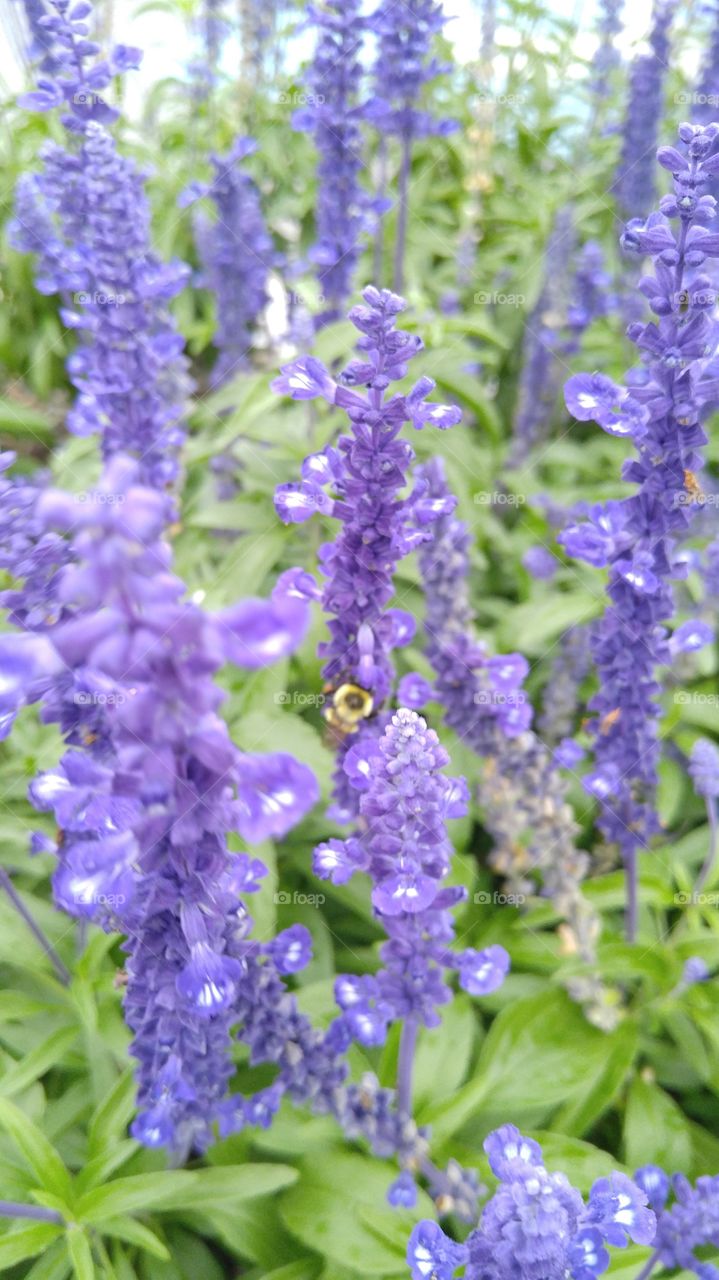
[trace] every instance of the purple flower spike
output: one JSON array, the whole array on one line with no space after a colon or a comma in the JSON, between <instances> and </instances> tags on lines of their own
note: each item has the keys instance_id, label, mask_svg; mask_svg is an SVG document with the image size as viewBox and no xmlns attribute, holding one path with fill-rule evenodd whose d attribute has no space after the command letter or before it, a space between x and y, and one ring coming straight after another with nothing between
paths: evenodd
<instances>
[{"instance_id":1,"label":"purple flower spike","mask_svg":"<svg viewBox=\"0 0 719 1280\"><path fill-rule=\"evenodd\" d=\"M407 498L403 494L414 453L399 433L422 409L424 398L433 385L430 379L421 378L407 395L389 393L389 383L405 376L408 364L422 346L419 338L396 327L398 316L407 304L392 292L369 287L363 291L363 305L352 309L350 317L361 335L357 345L367 360L350 362L336 384L319 361L307 356L285 367L274 388L299 399L320 396L343 407L350 420L350 431L339 439L336 447L308 457L302 467L302 483L280 485L274 500L281 519L287 523L304 521L316 512L331 515L341 526L333 542L324 545L320 554L325 583L321 599L331 635L319 648L324 677L333 692L356 686L370 695L360 706L358 716L348 720L329 698L325 712L327 720L346 737L340 748L332 815L345 823L356 814L357 796L341 766L344 755L356 739L373 739L385 724L382 704L389 698L395 679L393 651L413 640L415 619L403 610L387 608L394 593L394 575L399 561L431 536L431 524L446 508L445 501L428 505L427 484L419 483ZM442 424L458 418L458 411L450 409ZM433 422L437 406L431 406L426 421Z\"/></svg>"}]
</instances>

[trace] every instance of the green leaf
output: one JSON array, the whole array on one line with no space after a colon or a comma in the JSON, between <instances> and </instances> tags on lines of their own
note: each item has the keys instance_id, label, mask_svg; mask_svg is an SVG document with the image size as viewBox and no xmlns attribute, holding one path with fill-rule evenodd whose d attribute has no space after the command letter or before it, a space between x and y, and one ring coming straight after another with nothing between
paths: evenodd
<instances>
[{"instance_id":1,"label":"green leaf","mask_svg":"<svg viewBox=\"0 0 719 1280\"><path fill-rule=\"evenodd\" d=\"M66 1246L76 1280L96 1280L96 1274L90 1244L86 1234L82 1229L72 1225L67 1231L66 1240Z\"/></svg>"},{"instance_id":2,"label":"green leaf","mask_svg":"<svg viewBox=\"0 0 719 1280\"><path fill-rule=\"evenodd\" d=\"M632 1169L646 1163L656 1163L669 1170L687 1173L692 1169L692 1138L687 1121L680 1108L669 1095L656 1084L647 1082L640 1078L633 1082L628 1096L624 1128L625 1161Z\"/></svg>"},{"instance_id":3,"label":"green leaf","mask_svg":"<svg viewBox=\"0 0 719 1280\"><path fill-rule=\"evenodd\" d=\"M172 1207L182 1207L188 1202L196 1204L199 1176L198 1172L168 1170L162 1172L134 1175L118 1179L108 1185L96 1188L81 1197L77 1206L78 1219L87 1223L101 1223L104 1217L114 1217L139 1211Z\"/></svg>"},{"instance_id":4,"label":"green leaf","mask_svg":"<svg viewBox=\"0 0 719 1280\"><path fill-rule=\"evenodd\" d=\"M38 1181L38 1185L55 1194L69 1203L72 1198L72 1179L57 1151L27 1115L6 1098L0 1098L0 1124L8 1134Z\"/></svg>"},{"instance_id":5,"label":"green leaf","mask_svg":"<svg viewBox=\"0 0 719 1280\"><path fill-rule=\"evenodd\" d=\"M132 1070L128 1068L117 1080L103 1100L95 1110L88 1129L88 1153L90 1158L103 1154L123 1135L134 1112L135 1102L135 1084Z\"/></svg>"},{"instance_id":6,"label":"green leaf","mask_svg":"<svg viewBox=\"0 0 719 1280\"><path fill-rule=\"evenodd\" d=\"M104 1220L100 1229L103 1235L118 1239L141 1248L155 1257L165 1261L169 1260L171 1256L166 1246L155 1233L142 1223L132 1218L126 1216Z\"/></svg>"},{"instance_id":7,"label":"green leaf","mask_svg":"<svg viewBox=\"0 0 719 1280\"><path fill-rule=\"evenodd\" d=\"M610 1036L589 1025L579 1008L563 992L554 990L516 1002L504 1008L495 1020L482 1047L474 1077L445 1102L431 1105L419 1111L418 1122L431 1124L435 1140L445 1141L470 1121L476 1120L484 1134L510 1116L518 1126L539 1127L563 1106L567 1123L577 1135L610 1103L618 1082L619 1063L627 1065L633 1052L633 1032L622 1026ZM608 1078L603 1084L607 1061L611 1064Z\"/></svg>"},{"instance_id":8,"label":"green leaf","mask_svg":"<svg viewBox=\"0 0 719 1280\"><path fill-rule=\"evenodd\" d=\"M69 1047L77 1038L77 1030L73 1028L61 1028L53 1033L7 1070L0 1079L0 1097L9 1097L19 1093L46 1074L48 1070L61 1061Z\"/></svg>"},{"instance_id":9,"label":"green leaf","mask_svg":"<svg viewBox=\"0 0 719 1280\"><path fill-rule=\"evenodd\" d=\"M23 1227L16 1231L14 1230L0 1236L0 1270L5 1270L41 1253L61 1235L63 1230L61 1226L47 1223L38 1223L28 1227Z\"/></svg>"}]
</instances>

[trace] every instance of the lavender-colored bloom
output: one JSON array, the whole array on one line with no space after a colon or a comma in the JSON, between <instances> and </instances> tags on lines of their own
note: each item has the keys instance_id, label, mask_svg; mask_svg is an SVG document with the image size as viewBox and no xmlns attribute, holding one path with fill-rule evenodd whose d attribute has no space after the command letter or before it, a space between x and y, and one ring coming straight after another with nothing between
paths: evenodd
<instances>
[{"instance_id":1,"label":"lavender-colored bloom","mask_svg":"<svg viewBox=\"0 0 719 1280\"><path fill-rule=\"evenodd\" d=\"M541 1149L512 1125L506 1125L488 1136L484 1145L499 1186L482 1211L479 1225L470 1233L463 1247L453 1243L434 1222L422 1222L413 1230L406 1255L415 1280L427 1280L435 1275L450 1280L464 1264L464 1280L595 1280L610 1264L606 1245L624 1247L628 1238L642 1244L651 1240L657 1223L642 1190L623 1174L615 1173L594 1183L586 1204L562 1173L550 1173L544 1168Z\"/></svg>"},{"instance_id":2,"label":"lavender-colored bloom","mask_svg":"<svg viewBox=\"0 0 719 1280\"><path fill-rule=\"evenodd\" d=\"M669 1269L684 1268L694 1272L699 1280L717 1280L719 1270L711 1264L700 1261L695 1252L705 1245L719 1246L719 1176L698 1178L693 1188L682 1175L676 1174L672 1180L675 1202L660 1214L654 1244L662 1264Z\"/></svg>"},{"instance_id":3,"label":"lavender-colored bloom","mask_svg":"<svg viewBox=\"0 0 719 1280\"><path fill-rule=\"evenodd\" d=\"M325 878L345 880L356 871L366 871L372 882L372 906L390 940L381 947L382 968L375 977L339 977L335 995L342 1011L341 1020L352 1038L366 1045L383 1044L389 1023L398 1019L435 1027L441 1021L437 1009L452 997L442 979L444 969L457 969L460 986L474 994L487 995L502 983L509 965L505 949L495 946L479 952L472 949L455 955L449 948L454 930L451 909L465 897L463 889L442 887L450 867L451 851L444 822L466 812L466 785L462 779L447 779L440 771L449 761L435 734L416 712L403 708L394 714L382 738L365 750L366 773L359 773L361 830L356 836L317 847L314 862L315 873ZM352 781L358 777L350 756L344 763Z\"/></svg>"},{"instance_id":4,"label":"lavender-colored bloom","mask_svg":"<svg viewBox=\"0 0 719 1280\"><path fill-rule=\"evenodd\" d=\"M336 383L319 360L304 356L284 368L273 389L297 399L321 398L344 409L351 422L351 434L341 436L337 445L304 460L301 483L280 485L275 498L278 513L285 522L302 522L317 512L329 514L342 525L334 541L321 547L320 562L326 581L322 594L323 609L329 617L330 639L320 645L324 676L336 693L339 705L329 705L328 722L351 739L373 735L383 727L382 720L366 720L389 697L394 681L393 649L411 642L414 624L409 614L386 608L394 593L393 577L399 560L427 539L431 523L455 504L452 498L436 500L421 479L408 498L401 498L414 451L399 435L407 421L418 430L429 424L445 429L460 420L459 408L426 402L435 383L423 376L407 394L387 395L390 383L406 375L408 363L423 346L419 338L396 328L396 318L406 305L397 295L370 287L363 292L365 305L353 308L349 317L362 335L357 344L363 358L352 360ZM336 814L344 821L356 810L356 797L339 762ZM357 712L346 704L346 695L357 700Z\"/></svg>"},{"instance_id":5,"label":"lavender-colored bloom","mask_svg":"<svg viewBox=\"0 0 719 1280\"><path fill-rule=\"evenodd\" d=\"M172 507L167 497L141 484L138 464L118 456L108 468L97 491L80 497L44 490L36 506L37 521L72 535L72 556L59 575L54 592L63 616L40 637L7 636L0 664L7 689L30 642L47 646L55 656L54 672L25 672L26 698L43 703L43 720L59 724L68 745L59 766L36 777L29 794L37 809L52 811L62 833L53 885L56 901L66 912L126 933L127 972L126 1017L135 1034L132 1050L137 1059L140 1112L132 1131L148 1145L171 1145L180 1156L207 1143L231 1073L231 1030L238 1021L238 992L249 962L266 954L281 972L292 971L308 953L297 933L261 946L249 938L251 923L240 894L254 890L264 866L227 849L227 832L237 831L250 842L284 834L318 798L313 773L288 755L243 755L234 746L217 711L222 696L213 677L224 661L267 655L272 618L277 624L280 651L286 649L288 626L299 638L307 620L288 619L281 597L267 606L208 615L184 598L184 584L172 574L171 555L162 533Z\"/></svg>"},{"instance_id":6,"label":"lavender-colored bloom","mask_svg":"<svg viewBox=\"0 0 719 1280\"><path fill-rule=\"evenodd\" d=\"M177 453L185 435L180 423L189 386L181 338L167 310L167 303L182 287L188 273L179 263L164 264L153 254L150 243L150 212L142 176L133 163L120 156L107 127L118 115L105 96L114 76L140 64L140 51L117 45L109 60L97 60L98 46L86 38L88 8L71 10L59 0L52 0L53 15L43 21L52 35L57 71L38 79L38 89L20 100L29 109L47 111L58 107L69 139L66 148L51 141L42 148L42 172L24 176L19 183L12 234L14 246L37 256L37 284L41 292L63 296L62 323L79 333L79 345L68 362L68 373L79 394L68 420L69 430L80 435L101 433L105 457L128 451L141 460L146 479L162 487L178 475Z\"/></svg>"},{"instance_id":7,"label":"lavender-colored bloom","mask_svg":"<svg viewBox=\"0 0 719 1280\"><path fill-rule=\"evenodd\" d=\"M658 1214L664 1207L668 1198L671 1184L668 1175L658 1166L651 1164L647 1164L636 1171L633 1176L634 1182L645 1192L650 1208Z\"/></svg>"},{"instance_id":8,"label":"lavender-colored bloom","mask_svg":"<svg viewBox=\"0 0 719 1280\"><path fill-rule=\"evenodd\" d=\"M511 465L518 466L524 462L527 453L546 432L557 403L562 377L567 366L559 350L567 314L570 284L567 267L574 251L575 235L571 210L563 207L557 215L546 246L544 280L539 298L526 321L522 352L522 367L509 461Z\"/></svg>"},{"instance_id":9,"label":"lavender-colored bloom","mask_svg":"<svg viewBox=\"0 0 719 1280\"><path fill-rule=\"evenodd\" d=\"M312 132L319 155L316 218L316 241L309 255L317 268L317 277L326 307L321 319L325 322L338 317L352 290L352 282L368 223L369 202L360 185L359 176L363 166L363 145L360 127L362 115L359 99L362 70L360 55L366 27L365 19L360 16L360 0L325 0L321 7L311 6L310 15L317 29L317 44L307 78L308 105L294 113L293 122L296 128Z\"/></svg>"},{"instance_id":10,"label":"lavender-colored bloom","mask_svg":"<svg viewBox=\"0 0 719 1280\"><path fill-rule=\"evenodd\" d=\"M713 742L704 738L700 738L693 745L690 758L689 771L695 790L698 795L708 799L719 797L719 751Z\"/></svg>"},{"instance_id":11,"label":"lavender-colored bloom","mask_svg":"<svg viewBox=\"0 0 719 1280\"><path fill-rule=\"evenodd\" d=\"M619 65L621 60L617 45L617 40L622 30L622 18L623 0L601 0L600 14L598 25L600 40L592 62L591 91L598 100L606 98L610 94L612 74Z\"/></svg>"},{"instance_id":12,"label":"lavender-colored bloom","mask_svg":"<svg viewBox=\"0 0 719 1280\"><path fill-rule=\"evenodd\" d=\"M369 25L378 38L377 56L375 66L375 95L368 104L367 114L383 132L410 139L436 134L445 135L457 129L457 121L437 120L428 112L418 107L423 87L447 69L431 53L433 41L442 31L447 20L439 0L418 0L410 7L384 0L370 18Z\"/></svg>"},{"instance_id":13,"label":"lavender-colored bloom","mask_svg":"<svg viewBox=\"0 0 719 1280\"><path fill-rule=\"evenodd\" d=\"M711 17L711 35L707 44L696 94L694 95L692 116L694 123L700 123L706 126L714 122L717 116L719 76L719 5L714 0L706 8Z\"/></svg>"},{"instance_id":14,"label":"lavender-colored bloom","mask_svg":"<svg viewBox=\"0 0 719 1280\"><path fill-rule=\"evenodd\" d=\"M633 62L630 75L629 93L624 119L622 148L618 171L614 187L622 208L628 213L646 215L652 207L655 195L655 173L653 160L663 109L665 78L670 59L670 30L676 9L676 0L655 0L652 15L652 28L649 38L650 51L637 57Z\"/></svg>"},{"instance_id":15,"label":"lavender-colored bloom","mask_svg":"<svg viewBox=\"0 0 719 1280\"><path fill-rule=\"evenodd\" d=\"M227 156L212 156L214 176L209 184L194 184L194 197L210 196L216 208L216 218L213 222L200 214L195 221L195 233L203 266L203 280L215 295L217 312L217 329L214 341L220 353L212 375L212 386L218 386L248 366L255 329L268 300L267 285L269 272L275 261L275 251L263 217L259 193L253 179L241 166L241 162L256 149L251 138L237 138Z\"/></svg>"},{"instance_id":16,"label":"lavender-colored bloom","mask_svg":"<svg viewBox=\"0 0 719 1280\"><path fill-rule=\"evenodd\" d=\"M661 200L662 213L629 224L624 243L653 258L655 275L644 278L641 287L659 321L629 326L645 364L644 376L629 388L618 387L600 375L580 375L568 382L568 405L575 413L578 407L612 434L629 434L638 455L624 466L623 477L638 488L634 496L603 508L593 525L571 527L563 539L566 549L596 564L609 564L609 607L592 631L592 653L601 685L590 705L594 713L595 765L584 784L601 802L600 829L622 849L629 875L628 929L634 933L636 904L634 897L636 853L659 829L654 800L659 750L657 723L660 710L656 669L670 663L671 651L664 624L674 611L672 580L681 570L675 559L676 540L689 526L693 512L686 496L702 463L701 449L707 440L699 421L717 397L717 385L707 358L717 344L717 325L706 305L711 290L701 268L707 257L719 256L719 237L704 229L714 212L714 201L704 191L719 162L713 153L717 130L682 125L679 132L684 152L666 146L657 153L660 163L674 174L674 193ZM681 220L678 239L671 230L671 218Z\"/></svg>"},{"instance_id":17,"label":"lavender-colored bloom","mask_svg":"<svg viewBox=\"0 0 719 1280\"><path fill-rule=\"evenodd\" d=\"M427 602L426 622L427 654L436 675L434 694L444 705L447 724L484 759L479 778L479 797L484 823L495 841L491 859L494 869L507 878L510 891L527 894L533 886L527 874L538 869L547 895L568 922L572 944L589 966L596 966L596 945L600 928L599 918L580 891L587 868L587 856L575 848L576 825L566 797L566 786L550 750L529 727L533 708L521 686L529 666L520 654L489 657L472 632L473 617L468 598L469 536L464 524L449 513L433 525L433 537L420 552L420 566ZM596 975L574 979L568 984L571 995L585 1006L589 1019L608 1030L615 1024L617 1011ZM420 479L428 484L428 496L437 502L450 496L441 462L435 459L420 469Z\"/></svg>"},{"instance_id":18,"label":"lavender-colored bloom","mask_svg":"<svg viewBox=\"0 0 719 1280\"><path fill-rule=\"evenodd\" d=\"M611 278L606 269L603 248L595 241L587 241L578 254L576 268L570 292L566 323L566 334L560 348L566 356L576 353L580 348L582 335L594 320L609 313L615 304L616 300L611 290Z\"/></svg>"},{"instance_id":19,"label":"lavender-colored bloom","mask_svg":"<svg viewBox=\"0 0 719 1280\"><path fill-rule=\"evenodd\" d=\"M556 556L546 547L540 543L529 547L522 557L522 565L533 578L542 581L549 581L554 577L561 563Z\"/></svg>"},{"instance_id":20,"label":"lavender-colored bloom","mask_svg":"<svg viewBox=\"0 0 719 1280\"><path fill-rule=\"evenodd\" d=\"M543 708L538 723L540 733L546 744L555 745L568 738L575 731L580 690L591 668L590 633L587 625L576 625L562 635L542 697Z\"/></svg>"}]
</instances>

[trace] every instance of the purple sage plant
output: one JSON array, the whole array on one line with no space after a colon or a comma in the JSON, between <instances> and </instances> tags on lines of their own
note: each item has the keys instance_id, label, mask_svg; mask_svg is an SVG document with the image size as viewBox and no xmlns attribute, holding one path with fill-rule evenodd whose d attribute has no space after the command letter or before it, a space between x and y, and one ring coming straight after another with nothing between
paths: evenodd
<instances>
[{"instance_id":1,"label":"purple sage plant","mask_svg":"<svg viewBox=\"0 0 719 1280\"><path fill-rule=\"evenodd\" d=\"M670 644L666 623L674 613L673 580L686 574L686 567L675 555L676 542L685 534L694 514L693 496L707 438L700 422L719 395L709 362L717 345L716 293L702 268L707 259L719 256L719 235L706 229L715 212L715 201L705 190L719 168L716 142L719 126L704 128L683 124L678 131L683 150L662 146L657 158L673 175L674 193L662 198L660 212L629 222L622 239L624 248L652 258L653 273L642 278L640 289L658 320L632 324L627 332L642 354L643 372L623 388L601 373L572 376L565 386L566 405L577 420L593 420L609 434L632 440L636 455L623 466L623 478L637 488L633 496L595 507L586 519L571 524L560 537L568 553L609 570L609 605L592 632L592 652L600 687L589 705L593 711L594 766L585 780L585 788L600 801L602 834L621 849L627 873L627 932L633 939L637 921L637 854L660 829L654 797L660 748L657 725L661 712L657 674L683 648L695 648L709 637L708 628L679 628Z\"/></svg>"}]
</instances>

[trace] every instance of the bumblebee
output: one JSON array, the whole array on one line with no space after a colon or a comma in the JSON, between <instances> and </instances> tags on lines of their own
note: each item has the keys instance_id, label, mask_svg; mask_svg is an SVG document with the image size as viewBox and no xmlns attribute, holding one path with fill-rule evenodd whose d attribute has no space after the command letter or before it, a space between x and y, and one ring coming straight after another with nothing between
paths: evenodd
<instances>
[{"instance_id":1,"label":"bumblebee","mask_svg":"<svg viewBox=\"0 0 719 1280\"><path fill-rule=\"evenodd\" d=\"M361 721L368 718L374 710L374 699L371 693L358 685L348 682L340 685L335 689L326 690L331 699L324 709L324 717L331 729L340 736L345 736L356 732Z\"/></svg>"}]
</instances>

